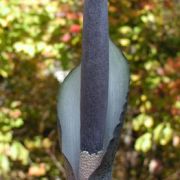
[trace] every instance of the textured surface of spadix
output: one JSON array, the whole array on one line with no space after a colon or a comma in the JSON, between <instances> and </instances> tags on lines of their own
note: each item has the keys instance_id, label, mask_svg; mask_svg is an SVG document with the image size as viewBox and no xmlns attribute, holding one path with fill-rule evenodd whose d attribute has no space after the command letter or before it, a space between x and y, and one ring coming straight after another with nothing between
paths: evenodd
<instances>
[{"instance_id":1,"label":"textured surface of spadix","mask_svg":"<svg viewBox=\"0 0 180 180\"><path fill-rule=\"evenodd\" d=\"M76 179L78 179L79 173L79 167L80 145L80 65L76 69L71 72L65 80L61 87L60 94L58 100L58 115L60 122L61 127L62 151L66 157L74 172ZM114 135L115 128L117 127L120 122L120 117L124 109L124 104L125 106L128 91L129 81L129 73L127 63L123 56L115 46L110 42L109 72L108 105L107 117L106 124L104 142L104 151L106 152L108 146L109 149L109 144Z\"/></svg>"}]
</instances>

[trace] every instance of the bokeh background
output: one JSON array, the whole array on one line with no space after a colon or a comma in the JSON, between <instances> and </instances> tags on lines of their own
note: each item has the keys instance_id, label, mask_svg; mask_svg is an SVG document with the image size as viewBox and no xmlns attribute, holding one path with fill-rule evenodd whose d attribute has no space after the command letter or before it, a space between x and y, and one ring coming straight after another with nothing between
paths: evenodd
<instances>
[{"instance_id":1,"label":"bokeh background","mask_svg":"<svg viewBox=\"0 0 180 180\"><path fill-rule=\"evenodd\" d=\"M81 55L82 21L83 2L72 0L0 0L0 180L56 180L65 179L65 174L63 160L59 149L56 120L57 120L56 104L59 86L65 75L80 62ZM131 73L131 80L129 102L126 119L121 137L120 146L114 165L113 180L154 180L158 179L169 180L180 180L180 62L180 0L109 0L109 7L110 35L113 41L123 52L129 61Z\"/></svg>"}]
</instances>

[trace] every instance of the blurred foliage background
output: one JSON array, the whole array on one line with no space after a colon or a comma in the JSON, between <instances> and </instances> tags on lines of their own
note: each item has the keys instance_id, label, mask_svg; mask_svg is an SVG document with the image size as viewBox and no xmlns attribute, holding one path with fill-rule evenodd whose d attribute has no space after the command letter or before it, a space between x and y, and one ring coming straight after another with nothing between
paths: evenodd
<instances>
[{"instance_id":1,"label":"blurred foliage background","mask_svg":"<svg viewBox=\"0 0 180 180\"><path fill-rule=\"evenodd\" d=\"M63 160L59 150L56 120L56 102L59 85L66 73L80 62L81 52L81 38L83 1L65 0L0 0L0 179L6 180L33 179L48 180L65 179ZM180 81L180 9L180 0L109 0L109 8L110 34L114 43L120 47L129 61L131 73L131 87L126 120L121 137L120 148L114 164L113 176L114 180L123 179L141 180L148 179L178 180L180 176Z\"/></svg>"}]
</instances>

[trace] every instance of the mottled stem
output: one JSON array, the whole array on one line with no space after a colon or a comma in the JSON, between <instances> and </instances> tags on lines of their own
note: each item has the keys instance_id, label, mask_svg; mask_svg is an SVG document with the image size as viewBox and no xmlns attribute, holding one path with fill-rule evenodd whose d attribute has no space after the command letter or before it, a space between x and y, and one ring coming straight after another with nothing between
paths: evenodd
<instances>
[{"instance_id":1,"label":"mottled stem","mask_svg":"<svg viewBox=\"0 0 180 180\"><path fill-rule=\"evenodd\" d=\"M87 151L91 154L103 150L103 141L105 129L105 125L107 109L108 99L108 86L109 64L109 46L108 23L108 9L107 0L85 0L84 9L84 15L83 38L83 53L81 71L81 151Z\"/></svg>"}]
</instances>

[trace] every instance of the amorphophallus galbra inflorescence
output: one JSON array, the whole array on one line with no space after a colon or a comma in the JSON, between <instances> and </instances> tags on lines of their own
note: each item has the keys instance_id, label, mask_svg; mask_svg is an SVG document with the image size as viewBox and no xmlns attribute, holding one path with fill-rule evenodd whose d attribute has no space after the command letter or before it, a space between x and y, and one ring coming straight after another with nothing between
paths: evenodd
<instances>
[{"instance_id":1,"label":"amorphophallus galbra inflorescence","mask_svg":"<svg viewBox=\"0 0 180 180\"><path fill-rule=\"evenodd\" d=\"M124 113L127 101L129 82L129 72L127 63L123 55L111 41L109 37L108 24L108 4L107 0L85 0L84 3L83 44L82 46L83 50L82 60L81 64L72 71L66 78L61 86L58 101L58 117L61 130L61 144L62 152L66 160L68 180L77 180L96 179L111 180L112 163L118 147L119 137L120 130L122 126Z\"/></svg>"}]
</instances>

